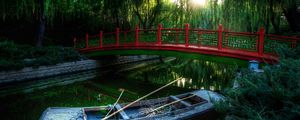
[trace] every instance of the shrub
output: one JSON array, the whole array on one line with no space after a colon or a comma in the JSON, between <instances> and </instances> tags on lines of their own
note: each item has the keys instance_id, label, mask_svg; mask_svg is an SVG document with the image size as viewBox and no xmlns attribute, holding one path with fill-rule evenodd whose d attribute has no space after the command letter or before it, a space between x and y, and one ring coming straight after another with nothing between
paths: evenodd
<instances>
[{"instance_id":1,"label":"shrub","mask_svg":"<svg viewBox=\"0 0 300 120\"><path fill-rule=\"evenodd\" d=\"M231 88L224 91L224 95L227 97L227 102L220 103L216 104L216 110L220 112L225 117L229 119L270 119L279 120L283 119L292 120L300 118L300 70L299 47L293 50L289 49L282 49L282 48L278 50L283 59L282 58L278 65L268 65L264 67L264 73L254 73L247 70L243 70L243 76L237 79L241 86L241 87L237 89Z\"/></svg>"},{"instance_id":2,"label":"shrub","mask_svg":"<svg viewBox=\"0 0 300 120\"><path fill-rule=\"evenodd\" d=\"M0 71L7 70L13 70L20 69L24 67L35 67L43 65L53 65L64 62L77 61L83 59L84 59L84 57L80 55L77 51L72 48L68 48L56 46L53 46L38 48L27 45L19 45L14 43L14 42L6 40L1 40L0 45Z\"/></svg>"}]
</instances>

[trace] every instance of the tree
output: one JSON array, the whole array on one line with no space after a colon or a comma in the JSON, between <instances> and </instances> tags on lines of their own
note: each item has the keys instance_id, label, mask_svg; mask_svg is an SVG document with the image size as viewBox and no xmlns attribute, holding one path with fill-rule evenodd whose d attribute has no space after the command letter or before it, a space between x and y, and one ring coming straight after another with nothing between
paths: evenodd
<instances>
[{"instance_id":1,"label":"tree","mask_svg":"<svg viewBox=\"0 0 300 120\"><path fill-rule=\"evenodd\" d=\"M157 18L160 14L162 8L162 4L161 0L133 0L133 10L139 21L143 28L144 29L151 28L154 24L154 23L157 19Z\"/></svg>"},{"instance_id":2,"label":"tree","mask_svg":"<svg viewBox=\"0 0 300 120\"><path fill-rule=\"evenodd\" d=\"M297 4L300 5L300 2L295 0L287 0L289 1L285 4L282 4L282 6L283 12L287 20L292 31L296 32L300 32L300 13ZM286 0L282 0L283 3Z\"/></svg>"},{"instance_id":3,"label":"tree","mask_svg":"<svg viewBox=\"0 0 300 120\"><path fill-rule=\"evenodd\" d=\"M37 42L36 46L38 47L42 47L43 39L44 41L45 26L45 11L44 13L45 9L45 1L43 0L39 0L39 5L40 5L38 17L39 18L38 23L39 21L38 29L37 38Z\"/></svg>"}]
</instances>

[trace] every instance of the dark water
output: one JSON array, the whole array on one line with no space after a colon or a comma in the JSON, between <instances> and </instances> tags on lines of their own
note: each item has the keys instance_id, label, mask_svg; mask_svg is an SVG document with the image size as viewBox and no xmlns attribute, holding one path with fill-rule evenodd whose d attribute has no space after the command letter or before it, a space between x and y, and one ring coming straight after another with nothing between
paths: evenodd
<instances>
[{"instance_id":1,"label":"dark water","mask_svg":"<svg viewBox=\"0 0 300 120\"><path fill-rule=\"evenodd\" d=\"M28 120L37 120L44 110L48 107L72 107L95 106L113 104L116 100L120 93L120 88L125 90L120 102L130 102L178 78L183 77L179 81L153 95L148 98L156 98L170 95L174 95L198 89L208 89L218 91L231 86L231 80L233 79L236 67L234 66L215 63L207 61L184 59L176 59L176 60L169 62L151 64L143 67L136 67L146 63L140 63L133 66L117 66L109 68L111 70L103 74L102 74L95 78L87 81L79 82L67 85L53 87L41 90L35 90L30 93L22 93L1 97L0 100L1 106L0 110L3 119ZM127 67L132 69L126 71Z\"/></svg>"}]
</instances>

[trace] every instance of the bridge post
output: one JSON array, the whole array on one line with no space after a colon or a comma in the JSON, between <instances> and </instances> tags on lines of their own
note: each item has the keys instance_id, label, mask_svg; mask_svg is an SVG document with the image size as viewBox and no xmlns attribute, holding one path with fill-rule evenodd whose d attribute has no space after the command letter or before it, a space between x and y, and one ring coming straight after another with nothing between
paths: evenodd
<instances>
[{"instance_id":1,"label":"bridge post","mask_svg":"<svg viewBox=\"0 0 300 120\"><path fill-rule=\"evenodd\" d=\"M189 24L185 24L185 46L188 47L189 45Z\"/></svg>"},{"instance_id":2,"label":"bridge post","mask_svg":"<svg viewBox=\"0 0 300 120\"><path fill-rule=\"evenodd\" d=\"M263 32L265 32L264 28L260 28L259 33L259 41L258 46L259 44L258 49L258 53L259 55L263 55L264 49L264 41L265 33Z\"/></svg>"},{"instance_id":3,"label":"bridge post","mask_svg":"<svg viewBox=\"0 0 300 120\"><path fill-rule=\"evenodd\" d=\"M161 46L162 42L162 32L161 34L162 28L162 24L160 24L158 25L157 36L157 41L159 46Z\"/></svg>"},{"instance_id":4,"label":"bridge post","mask_svg":"<svg viewBox=\"0 0 300 120\"><path fill-rule=\"evenodd\" d=\"M221 50L222 50L222 34L223 34L222 30L223 28L221 24L218 26L218 49Z\"/></svg>"},{"instance_id":5,"label":"bridge post","mask_svg":"<svg viewBox=\"0 0 300 120\"><path fill-rule=\"evenodd\" d=\"M119 46L119 28L116 28L116 46Z\"/></svg>"},{"instance_id":6,"label":"bridge post","mask_svg":"<svg viewBox=\"0 0 300 120\"><path fill-rule=\"evenodd\" d=\"M135 31L135 46L138 46L138 33L139 35L138 31L139 33L139 28L140 27L136 26Z\"/></svg>"},{"instance_id":7,"label":"bridge post","mask_svg":"<svg viewBox=\"0 0 300 120\"><path fill-rule=\"evenodd\" d=\"M86 33L85 46L87 49L89 46L88 41L89 37L88 33Z\"/></svg>"},{"instance_id":8,"label":"bridge post","mask_svg":"<svg viewBox=\"0 0 300 120\"><path fill-rule=\"evenodd\" d=\"M176 40L176 45L180 44L179 43L179 37L178 39L179 33L178 34L179 30L179 29L176 28L175 38Z\"/></svg>"},{"instance_id":9,"label":"bridge post","mask_svg":"<svg viewBox=\"0 0 300 120\"><path fill-rule=\"evenodd\" d=\"M99 47L102 48L103 46L103 31L100 31L99 34L99 39L100 37L99 42Z\"/></svg>"}]
</instances>

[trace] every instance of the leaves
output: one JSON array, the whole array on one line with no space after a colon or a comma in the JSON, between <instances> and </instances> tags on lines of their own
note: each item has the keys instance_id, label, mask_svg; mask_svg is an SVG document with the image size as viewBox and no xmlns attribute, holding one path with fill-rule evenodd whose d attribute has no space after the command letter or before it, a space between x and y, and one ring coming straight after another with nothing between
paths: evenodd
<instances>
[{"instance_id":1,"label":"leaves","mask_svg":"<svg viewBox=\"0 0 300 120\"><path fill-rule=\"evenodd\" d=\"M53 65L59 63L73 61L75 61L83 59L83 58L78 52L71 48L57 47L51 46L49 47L37 48L27 45L19 45L7 40L2 41L0 43L0 71L20 69L24 67L28 67L44 65Z\"/></svg>"},{"instance_id":2,"label":"leaves","mask_svg":"<svg viewBox=\"0 0 300 120\"><path fill-rule=\"evenodd\" d=\"M300 115L299 113L300 101L299 103L300 85L300 67L299 53L295 50L285 49L286 53L291 52L295 54L290 54L280 61L279 65L269 65L264 67L264 73L254 73L247 70L243 70L243 76L237 79L240 83L241 87L237 89L229 89L224 92L226 97L227 97L228 103L219 103L222 104L226 104L231 106L225 109L228 111L221 110L223 108L219 108L221 113L227 115L232 115L239 118L244 119L273 119L277 120L282 119L298 119ZM225 105L218 105L221 106L227 106Z\"/></svg>"}]
</instances>

